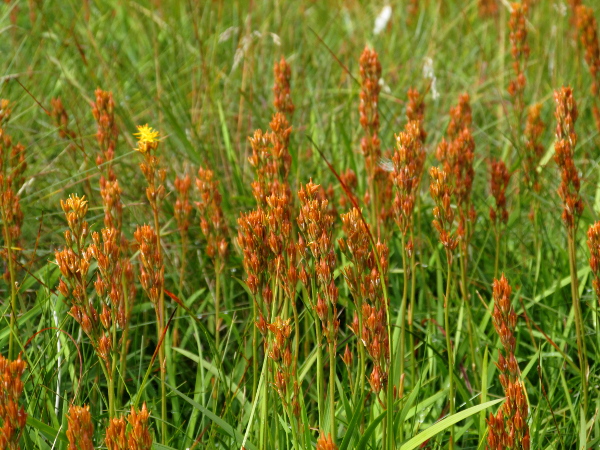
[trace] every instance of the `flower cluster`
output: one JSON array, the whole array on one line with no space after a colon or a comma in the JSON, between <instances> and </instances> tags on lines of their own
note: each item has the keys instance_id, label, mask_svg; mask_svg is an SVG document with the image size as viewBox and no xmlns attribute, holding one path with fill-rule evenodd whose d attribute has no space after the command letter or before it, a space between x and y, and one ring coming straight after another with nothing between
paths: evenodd
<instances>
[{"instance_id":1,"label":"flower cluster","mask_svg":"<svg viewBox=\"0 0 600 450\"><path fill-rule=\"evenodd\" d=\"M69 118L65 108L60 98L51 98L51 109L50 114L58 130L59 138L67 140L72 140L76 138L76 133L69 128ZM70 149L73 149L75 147L70 144Z\"/></svg>"},{"instance_id":2,"label":"flower cluster","mask_svg":"<svg viewBox=\"0 0 600 450\"><path fill-rule=\"evenodd\" d=\"M246 275L246 285L255 299L260 293L267 307L265 311L269 311L272 298L272 293L267 282L267 270L269 262L270 250L265 244L267 241L267 228L265 212L261 209L257 209L240 215L238 219L238 236L237 241L239 246L242 250L243 258L243 264Z\"/></svg>"},{"instance_id":3,"label":"flower cluster","mask_svg":"<svg viewBox=\"0 0 600 450\"><path fill-rule=\"evenodd\" d=\"M95 101L92 105L92 113L97 123L97 128L96 139L99 145L101 152L96 159L96 164L100 166L107 163L108 168L102 171L106 174L107 180L112 181L114 178L111 165L115 155L115 150L119 131L115 121L115 106L112 93L97 88L95 92Z\"/></svg>"},{"instance_id":4,"label":"flower cluster","mask_svg":"<svg viewBox=\"0 0 600 450\"><path fill-rule=\"evenodd\" d=\"M190 217L192 210L192 206L189 200L189 192L191 187L192 181L191 177L186 173L183 177L176 176L174 183L177 198L174 207L174 216L181 235L186 235L190 226Z\"/></svg>"},{"instance_id":5,"label":"flower cluster","mask_svg":"<svg viewBox=\"0 0 600 450\"><path fill-rule=\"evenodd\" d=\"M93 439L94 428L92 422L89 406L86 405L82 407L71 404L67 416L67 421L68 425L66 434L69 442L68 450L94 450Z\"/></svg>"},{"instance_id":6,"label":"flower cluster","mask_svg":"<svg viewBox=\"0 0 600 450\"><path fill-rule=\"evenodd\" d=\"M528 10L527 4L517 3L511 3L511 14L509 22L511 49L511 53L513 60L513 70L516 77L509 82L508 92L514 100L514 105L518 114L522 114L524 107L524 102L523 97L526 81L525 70L530 53L530 49L527 40L527 28L526 21Z\"/></svg>"},{"instance_id":7,"label":"flower cluster","mask_svg":"<svg viewBox=\"0 0 600 450\"><path fill-rule=\"evenodd\" d=\"M382 71L377 52L367 47L366 46L360 57L359 63L361 80L360 105L359 104L360 122L365 134L361 141L361 149L365 159L367 172L372 182L381 156L381 143L379 137L380 122L378 108L381 87L379 83Z\"/></svg>"},{"instance_id":8,"label":"flower cluster","mask_svg":"<svg viewBox=\"0 0 600 450\"><path fill-rule=\"evenodd\" d=\"M541 104L536 104L529 108L527 121L525 129L526 151L524 158L524 174L526 183L536 192L540 192L541 186L539 181L538 168L539 162L544 153L545 149L541 142L541 138L545 129L545 125L541 118Z\"/></svg>"},{"instance_id":9,"label":"flower cluster","mask_svg":"<svg viewBox=\"0 0 600 450\"><path fill-rule=\"evenodd\" d=\"M265 351L268 356L275 364L274 377L274 387L286 409L291 405L291 413L298 418L301 411L299 399L300 391L300 386L295 378L296 370L290 346L290 337L292 332L292 328L290 324L291 319L282 320L278 315L273 322L267 325L268 333L268 339L265 340Z\"/></svg>"},{"instance_id":10,"label":"flower cluster","mask_svg":"<svg viewBox=\"0 0 600 450\"><path fill-rule=\"evenodd\" d=\"M275 62L273 70L274 72L275 81L273 89L274 99L274 105L277 111L282 113L286 116L288 120L291 120L295 108L291 98L290 79L291 81L291 68L283 56L282 56L279 62Z\"/></svg>"},{"instance_id":11,"label":"flower cluster","mask_svg":"<svg viewBox=\"0 0 600 450\"><path fill-rule=\"evenodd\" d=\"M490 166L490 189L495 202L495 206L490 207L490 219L496 228L500 224L506 224L508 221L508 212L506 204L506 190L510 180L511 175L508 170L505 164L502 160L492 160Z\"/></svg>"},{"instance_id":12,"label":"flower cluster","mask_svg":"<svg viewBox=\"0 0 600 450\"><path fill-rule=\"evenodd\" d=\"M338 448L336 444L334 442L330 434L326 434L322 432L321 432L317 441L316 446L316 450L337 450Z\"/></svg>"},{"instance_id":13,"label":"flower cluster","mask_svg":"<svg viewBox=\"0 0 600 450\"><path fill-rule=\"evenodd\" d=\"M6 128L12 112L11 104L3 98L0 102L0 214L2 222L4 242L0 254L7 264L3 277L12 285L17 281L15 277L16 262L24 217L20 204L19 192L25 181L24 172L27 166L25 159L25 148L21 143L14 144L11 136L7 133Z\"/></svg>"},{"instance_id":14,"label":"flower cluster","mask_svg":"<svg viewBox=\"0 0 600 450\"><path fill-rule=\"evenodd\" d=\"M396 221L402 233L406 236L412 230L412 221L413 213L423 172L426 155L423 144L420 126L420 122L416 121L411 121L405 126L405 130L396 136L396 149L392 159L394 167L392 174L393 183L396 189L396 193L393 205L396 217ZM412 241L406 244L412 246Z\"/></svg>"},{"instance_id":15,"label":"flower cluster","mask_svg":"<svg viewBox=\"0 0 600 450\"><path fill-rule=\"evenodd\" d=\"M448 141L443 138L436 151L436 157L441 162L447 181L452 187L452 194L455 200L459 216L458 234L465 244L469 241L469 233L468 226L475 223L475 211L471 203L471 194L474 177L473 165L475 144L471 133L472 114L469 95L465 93L460 96L458 104L450 110L451 119L447 129Z\"/></svg>"},{"instance_id":16,"label":"flower cluster","mask_svg":"<svg viewBox=\"0 0 600 450\"><path fill-rule=\"evenodd\" d=\"M266 199L269 195L279 193L291 197L287 178L291 164L291 158L288 147L291 129L283 113L276 113L271 122L272 131L265 133L261 130L256 130L253 136L249 139L253 153L248 159L250 164L255 170L255 180L252 184L252 190L259 207L266 207Z\"/></svg>"},{"instance_id":17,"label":"flower cluster","mask_svg":"<svg viewBox=\"0 0 600 450\"><path fill-rule=\"evenodd\" d=\"M146 193L147 198L155 214L158 215L159 204L165 194L165 189L164 184L166 177L166 169L161 167L159 158L155 154L159 143L158 139L159 133L147 125L142 126L138 126L138 133L135 134L138 140L136 150L143 156L144 160L140 164L140 168L147 182Z\"/></svg>"},{"instance_id":18,"label":"flower cluster","mask_svg":"<svg viewBox=\"0 0 600 450\"><path fill-rule=\"evenodd\" d=\"M126 417L120 417L111 419L106 430L105 439L105 443L108 450L150 450L152 447L152 437L149 429L148 422L150 414L144 402L140 411L137 410L132 406L129 413Z\"/></svg>"},{"instance_id":19,"label":"flower cluster","mask_svg":"<svg viewBox=\"0 0 600 450\"><path fill-rule=\"evenodd\" d=\"M162 310L161 297L164 287L164 265L158 237L153 227L149 225L143 225L138 227L134 233L134 237L139 247L141 264L140 272L141 270L140 280L143 288L151 302L154 306L157 318L164 319L164 311ZM164 323L161 319L160 323Z\"/></svg>"},{"instance_id":20,"label":"flower cluster","mask_svg":"<svg viewBox=\"0 0 600 450\"><path fill-rule=\"evenodd\" d=\"M407 93L408 98L408 102L406 108L406 115L408 122L414 121L418 122L419 126L419 137L422 143L425 143L427 133L424 129L424 124L425 104L423 96L414 88L410 88Z\"/></svg>"},{"instance_id":21,"label":"flower cluster","mask_svg":"<svg viewBox=\"0 0 600 450\"><path fill-rule=\"evenodd\" d=\"M579 30L581 43L585 51L585 59L592 77L591 93L594 100L593 111L597 129L600 130L600 110L598 104L598 98L600 94L600 45L598 31L598 25L592 8L582 5L578 5L576 11L576 16L577 26Z\"/></svg>"},{"instance_id":22,"label":"flower cluster","mask_svg":"<svg viewBox=\"0 0 600 450\"><path fill-rule=\"evenodd\" d=\"M341 216L343 230L345 238L338 241L340 248L351 264L344 268L343 273L351 294L355 308L353 319L350 328L367 352L373 363L373 367L369 380L372 391L377 394L387 386L390 359L389 350L389 337L387 327L387 320L388 308L383 290L387 288L387 281L389 250L384 243L378 242L372 247L368 229L358 209L354 208ZM351 358L347 356L344 357L347 364Z\"/></svg>"},{"instance_id":23,"label":"flower cluster","mask_svg":"<svg viewBox=\"0 0 600 450\"><path fill-rule=\"evenodd\" d=\"M226 259L228 248L227 236L228 230L221 206L221 195L218 187L220 183L214 178L214 173L210 170L200 167L195 181L196 187L199 194L199 200L196 205L200 215L200 227L206 240L206 253L213 261L217 256L222 260Z\"/></svg>"},{"instance_id":24,"label":"flower cluster","mask_svg":"<svg viewBox=\"0 0 600 450\"><path fill-rule=\"evenodd\" d=\"M561 182L558 193L563 203L563 211L562 218L569 229L575 228L577 222L583 211L583 202L579 193L580 187L580 178L574 163L574 152L577 142L577 135L574 128L578 115L577 107L571 87L564 87L559 91L555 91L554 96L556 106L555 113L557 124L556 129L555 160L561 171Z\"/></svg>"},{"instance_id":25,"label":"flower cluster","mask_svg":"<svg viewBox=\"0 0 600 450\"><path fill-rule=\"evenodd\" d=\"M11 361L0 355L0 448L10 450L16 450L20 449L19 442L26 424L27 415L23 407L18 404L24 388L24 384L21 378L26 367L26 363L18 357L16 361Z\"/></svg>"},{"instance_id":26,"label":"flower cluster","mask_svg":"<svg viewBox=\"0 0 600 450\"><path fill-rule=\"evenodd\" d=\"M587 235L588 236L587 243L590 253L590 257L589 264L594 277L593 285L597 296L600 302L600 220L589 227Z\"/></svg>"},{"instance_id":27,"label":"flower cluster","mask_svg":"<svg viewBox=\"0 0 600 450\"><path fill-rule=\"evenodd\" d=\"M334 217L328 213L328 200L319 198L318 194L320 187L311 181L298 191L298 195L301 207L297 218L297 222L301 237L298 243L298 252L303 264L299 277L311 294L311 298L316 299L316 303L312 305L322 324L324 334L328 341L335 344L339 325L337 310L338 290L334 281L334 273L336 266L336 258L333 246L333 229Z\"/></svg>"},{"instance_id":28,"label":"flower cluster","mask_svg":"<svg viewBox=\"0 0 600 450\"><path fill-rule=\"evenodd\" d=\"M498 14L499 8L499 0L479 0L478 3L479 10L479 14L483 17L488 16L494 16Z\"/></svg>"},{"instance_id":29,"label":"flower cluster","mask_svg":"<svg viewBox=\"0 0 600 450\"><path fill-rule=\"evenodd\" d=\"M495 280L493 285L494 310L492 315L495 329L499 336L501 344L504 350L504 354L499 350L497 366L500 373L499 378L507 399L495 416L492 412L487 420L488 426L487 444L489 449L494 450L512 449L517 450L528 450L530 446L530 437L527 423L528 407L524 385L520 379L520 372L515 356L516 341L514 335L517 322L517 316L511 304L511 287L503 274L500 280Z\"/></svg>"},{"instance_id":30,"label":"flower cluster","mask_svg":"<svg viewBox=\"0 0 600 450\"><path fill-rule=\"evenodd\" d=\"M451 201L453 190L448 181L446 172L436 167L432 167L429 172L431 178L430 189L430 193L435 203L433 211L434 219L432 223L439 235L442 244L450 256L456 248L458 244L458 239L457 232L454 228L454 223L455 215L451 205Z\"/></svg>"}]
</instances>

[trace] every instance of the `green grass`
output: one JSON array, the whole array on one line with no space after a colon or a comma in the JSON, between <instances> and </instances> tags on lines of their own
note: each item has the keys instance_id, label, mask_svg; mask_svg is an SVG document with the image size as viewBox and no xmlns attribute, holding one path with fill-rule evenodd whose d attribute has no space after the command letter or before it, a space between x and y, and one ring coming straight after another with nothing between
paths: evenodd
<instances>
[{"instance_id":1,"label":"green grass","mask_svg":"<svg viewBox=\"0 0 600 450\"><path fill-rule=\"evenodd\" d=\"M266 423L268 448L314 448L318 434L317 364L311 311L301 306L301 321L310 323L310 332L299 332L301 353L296 371L301 382L303 436L294 442L283 407L270 385L270 409L265 413L252 394L252 300L246 287L241 252L236 242L238 215L257 207L249 187L254 175L247 159L251 152L247 138L258 128L266 130L272 115L273 64L283 54L292 67L292 95L296 108L292 123L290 181L297 211L297 190L310 180L334 188L336 206L344 191L314 147L318 146L337 171L355 170L361 199L367 184L360 147L358 59L366 44L379 52L384 86L380 101L382 150L394 150L394 134L404 129L406 92L410 86L425 92L431 82L422 73L429 59L437 81L426 96L427 168L437 164L434 150L446 131L449 110L464 90L471 95L475 149L475 179L472 197L478 216L470 246L469 281L476 355L475 370L471 370L467 312L460 301L459 270L453 268L451 330L455 348L456 448L484 448L487 429L482 418L498 406L478 411L476 406L503 396L495 364L499 342L491 320L491 286L494 275L495 239L488 215L490 205L488 159L494 157L512 161L513 178L507 194L510 217L501 245L500 269L513 285L513 304L519 316L516 353L530 404L531 448L596 448L600 440L598 383L600 351L598 301L593 291L585 234L600 212L598 137L592 114L591 80L570 16L553 2L539 1L532 5L528 25L531 55L527 69L526 105L543 102L542 117L547 127L542 139L547 152L541 166L542 191L536 196L542 227L536 231L528 216L532 199L518 180L522 179L520 162L510 157L518 146L507 84L512 75L506 9L496 18L480 18L476 1L426 1L410 25L403 6L395 6L388 28L374 36L373 24L383 5L357 1L196 2L192 1L13 1L0 7L0 96L13 102L14 113L6 131L26 146L27 180L20 194L25 219L23 231L19 293L18 346L28 364L23 402L29 417L21 448L67 448L65 415L71 402L90 405L100 449L107 417L106 382L90 342L68 312L69 306L56 290L59 276L53 252L63 246L66 226L59 202L73 192L90 197L88 220L93 231L101 230L103 216L95 158L98 151L90 105L97 87L113 92L120 132L114 167L124 192L123 232L132 241L136 225L152 222L134 139L135 125L148 123L162 133L159 155L168 172L161 218L166 288L187 305L175 317L182 336L178 347L171 346L171 333L167 333L167 442L154 448L241 448L259 448L260 424ZM444 325L445 254L431 225L433 202L428 192L429 176L424 176L418 210L417 277L414 335L418 365L415 378L407 372L406 389L390 421L402 429L404 447L398 439L394 448L413 448L414 436L437 423L426 448L446 448L450 434L437 422L447 414L448 373ZM589 366L590 405L583 416L576 338L571 299L567 237L561 218L562 205L556 191L561 177L552 157L554 146L553 90L572 85L578 105L576 164L580 171L585 208L576 237L577 269ZM213 169L219 181L230 234L230 253L221 283L221 333L218 348L214 334L214 276L196 216L192 216L185 277L180 289L180 238L173 215L175 176L187 170L194 175L199 165ZM352 396L347 371L341 359L347 342L356 350L356 340L349 327L353 302L340 270L347 262L337 250L340 326L337 350L336 397L337 445L346 448L383 448L385 414L368 390ZM156 317L148 299L139 287L132 316L126 373L119 374L127 385L118 412L145 401L151 411L154 442L162 442L159 363L149 366L156 346ZM402 251L397 227L391 226L388 292L395 349L400 335L395 331L403 285ZM73 152L46 113L53 97L61 97L76 135ZM0 327L0 352L8 353L10 300L3 300ZM336 216L334 240L342 237L341 222ZM175 311L176 302L167 297L167 318ZM2 299L10 299L10 285L2 283ZM328 356L324 350L324 370L329 372ZM132 251L134 265L138 270L139 256ZM262 344L257 365L263 368Z\"/></svg>"}]
</instances>

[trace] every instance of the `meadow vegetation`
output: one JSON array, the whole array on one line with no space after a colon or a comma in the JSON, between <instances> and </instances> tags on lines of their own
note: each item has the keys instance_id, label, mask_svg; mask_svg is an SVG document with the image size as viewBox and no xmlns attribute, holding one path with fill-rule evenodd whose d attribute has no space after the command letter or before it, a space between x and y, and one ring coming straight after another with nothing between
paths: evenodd
<instances>
[{"instance_id":1,"label":"meadow vegetation","mask_svg":"<svg viewBox=\"0 0 600 450\"><path fill-rule=\"evenodd\" d=\"M0 449L340 449L488 448L492 449L595 448L599 446L600 306L600 79L599 6L591 0L505 2L500 0L376 2L291 0L283 2L140 0L75 1L6 0L0 9L0 210L2 262L0 340Z\"/></svg>"}]
</instances>

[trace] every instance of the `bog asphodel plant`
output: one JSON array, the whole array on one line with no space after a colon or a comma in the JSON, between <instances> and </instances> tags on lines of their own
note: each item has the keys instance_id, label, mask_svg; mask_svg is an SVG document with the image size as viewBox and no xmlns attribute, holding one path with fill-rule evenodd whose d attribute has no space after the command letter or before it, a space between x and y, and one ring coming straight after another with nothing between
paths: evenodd
<instances>
[{"instance_id":1,"label":"bog asphodel plant","mask_svg":"<svg viewBox=\"0 0 600 450\"><path fill-rule=\"evenodd\" d=\"M157 320L157 345L160 345L158 355L161 379L161 442L165 445L167 438L167 406L166 383L166 358L165 345L160 343L164 336L166 325L164 291L164 267L161 241L160 214L162 201L165 195L165 189L166 169L162 166L159 158L156 154L158 148L160 133L147 125L138 126L138 132L134 134L138 140L136 150L142 155L143 159L139 166L147 182L146 196L152 210L153 218L153 226L148 225L138 226L134 234L136 240L140 248L140 255L142 264L141 273L141 284L154 307Z\"/></svg>"},{"instance_id":2,"label":"bog asphodel plant","mask_svg":"<svg viewBox=\"0 0 600 450\"><path fill-rule=\"evenodd\" d=\"M25 148L21 143L14 144L12 138L5 130L12 114L12 107L8 100L2 99L0 103L0 218L2 222L3 246L0 252L1 257L7 262L3 277L10 289L10 327L8 357L15 358L17 354L17 347L18 331L16 327L17 316L19 312L18 303L18 274L19 270L18 257L21 251L20 240L24 217L20 204L20 198L18 193L25 181L24 172L27 166L25 159Z\"/></svg>"},{"instance_id":3,"label":"bog asphodel plant","mask_svg":"<svg viewBox=\"0 0 600 450\"><path fill-rule=\"evenodd\" d=\"M572 89L564 86L560 91L555 91L554 98L556 107L555 116L557 122L556 131L555 153L554 158L561 171L561 181L558 191L559 196L563 203L562 219L566 227L567 235L571 284L571 293L575 319L578 353L580 364L581 386L583 393L583 401L584 415L587 411L588 401L588 365L585 341L585 333L578 288L578 281L576 257L576 236L578 223L583 211L584 205L580 193L581 184L578 171L574 163L574 151L577 144L577 135L575 131L575 124L578 117L578 112Z\"/></svg>"},{"instance_id":4,"label":"bog asphodel plant","mask_svg":"<svg viewBox=\"0 0 600 450\"><path fill-rule=\"evenodd\" d=\"M517 316L511 303L511 287L503 274L500 280L494 280L493 287L494 309L492 316L495 329L499 336L504 353L499 349L497 366L500 373L499 377L506 399L504 403L498 410L497 414L490 413L488 420L487 448L491 450L530 450L530 439L529 428L527 424L528 410L528 404L525 389L515 355L516 345L515 333L517 322Z\"/></svg>"},{"instance_id":5,"label":"bog asphodel plant","mask_svg":"<svg viewBox=\"0 0 600 450\"><path fill-rule=\"evenodd\" d=\"M95 232L92 237L93 242L89 243L90 226L86 220L88 209L88 203L84 196L80 197L76 194L72 194L65 200L61 200L61 206L66 217L68 228L64 234L66 247L55 252L56 262L62 275L59 282L58 291L70 305L69 313L76 321L87 336L98 357L108 385L108 412L110 417L115 416L116 406L115 394L116 366L118 359L118 348L117 327L123 327L128 319L124 309L122 291L119 280L111 279L108 274L115 274L115 266L118 262L119 245L116 241L116 235L109 229L104 229L101 238L99 233ZM94 258L98 263L97 279L94 284L100 303L93 301L92 293L88 291L88 285L91 277L89 271Z\"/></svg>"},{"instance_id":6,"label":"bog asphodel plant","mask_svg":"<svg viewBox=\"0 0 600 450\"><path fill-rule=\"evenodd\" d=\"M419 189L423 174L426 155L423 143L426 135L422 125L422 114L415 111L413 115L421 119L410 121L405 127L404 131L396 135L396 149L392 158L394 169L391 175L395 190L395 197L393 203L396 221L401 233L403 270L404 276L403 292L400 310L400 346L399 350L400 360L400 376L404 377L405 333L405 318L410 284L410 303L408 307L410 311L414 305L416 274L416 269L414 249L414 210L419 194ZM412 358L413 366L412 372L414 376L414 358Z\"/></svg>"},{"instance_id":7,"label":"bog asphodel plant","mask_svg":"<svg viewBox=\"0 0 600 450\"><path fill-rule=\"evenodd\" d=\"M445 250L447 265L447 269L446 290L444 298L444 316L447 358L449 371L449 388L448 401L450 414L454 414L455 410L454 387L454 362L449 315L451 304L450 300L454 253L459 243L460 238L455 223L455 214L451 205L453 189L448 180L446 172L436 167L432 167L429 172L431 179L430 188L430 192L435 204L433 211L434 220L433 225L438 233L440 241ZM454 427L451 425L449 446L452 450L454 443Z\"/></svg>"}]
</instances>

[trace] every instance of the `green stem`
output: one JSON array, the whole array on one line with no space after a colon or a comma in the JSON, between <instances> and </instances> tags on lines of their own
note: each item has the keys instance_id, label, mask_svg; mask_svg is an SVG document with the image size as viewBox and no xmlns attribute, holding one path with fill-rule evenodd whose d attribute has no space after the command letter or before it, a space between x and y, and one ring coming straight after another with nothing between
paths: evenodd
<instances>
[{"instance_id":1,"label":"green stem","mask_svg":"<svg viewBox=\"0 0 600 450\"><path fill-rule=\"evenodd\" d=\"M583 320L578 291L578 283L576 261L575 236L576 232L575 227L568 228L568 243L571 283L571 290L575 319L578 354L580 362L581 381L584 401L583 404L584 415L587 415L588 403L588 398L587 375L588 371L587 362L587 354L585 344L585 336Z\"/></svg>"},{"instance_id":2,"label":"green stem","mask_svg":"<svg viewBox=\"0 0 600 450\"><path fill-rule=\"evenodd\" d=\"M15 360L16 358L15 340L17 331L16 325L17 305L17 296L16 277L13 257L12 240L7 225L4 226L6 249L7 247L7 255L10 281L11 295L11 312L10 323L9 346L8 356L10 360ZM6 220L4 220L4 224L6 224Z\"/></svg>"},{"instance_id":3,"label":"green stem","mask_svg":"<svg viewBox=\"0 0 600 450\"><path fill-rule=\"evenodd\" d=\"M336 351L335 344L332 340L329 344L330 369L329 378L330 406L329 404L330 412L330 431L331 437L335 445L336 439L335 412L335 388L336 366ZM333 334L333 330L330 330L330 334Z\"/></svg>"},{"instance_id":4,"label":"green stem","mask_svg":"<svg viewBox=\"0 0 600 450\"><path fill-rule=\"evenodd\" d=\"M496 233L495 239L496 243L495 254L494 275L494 279L498 278L499 267L500 249L500 232L499 227L497 227L495 235Z\"/></svg>"},{"instance_id":5,"label":"green stem","mask_svg":"<svg viewBox=\"0 0 600 450\"><path fill-rule=\"evenodd\" d=\"M416 363L414 343L414 337L413 316L415 307L416 291L416 260L413 252L411 256L411 284L410 299L408 311L409 337L410 350L411 358L411 382L413 383L413 387L416 383Z\"/></svg>"},{"instance_id":6,"label":"green stem","mask_svg":"<svg viewBox=\"0 0 600 450\"><path fill-rule=\"evenodd\" d=\"M265 378L265 382L262 386L263 391L261 399L261 411L260 432L260 436L261 448L265 449L269 448L268 445L268 403L269 389L268 391L269 383L270 362L267 355L265 355L266 365L264 374Z\"/></svg>"},{"instance_id":7,"label":"green stem","mask_svg":"<svg viewBox=\"0 0 600 450\"><path fill-rule=\"evenodd\" d=\"M455 410L454 401L454 366L450 327L449 320L450 300L452 273L452 255L448 250L447 252L448 272L447 277L446 292L444 302L444 315L445 329L449 374L449 403L450 415L454 414ZM449 449L452 450L454 447L454 427L453 424L450 428L450 434Z\"/></svg>"},{"instance_id":8,"label":"green stem","mask_svg":"<svg viewBox=\"0 0 600 450\"><path fill-rule=\"evenodd\" d=\"M221 263L218 257L215 260L215 274L216 278L215 283L215 327L214 331L215 339L215 346L218 352L219 351L220 341L219 333L220 319L220 291L221 285L220 281L221 275Z\"/></svg>"},{"instance_id":9,"label":"green stem","mask_svg":"<svg viewBox=\"0 0 600 450\"><path fill-rule=\"evenodd\" d=\"M467 273L468 261L467 262L468 252L468 243L465 242L460 245L461 251L461 262L460 266L461 272L461 288L465 305L467 312L467 329L471 361L471 367L474 374L476 373L477 362L474 343L473 320L470 301ZM476 388L479 388L479 376L473 376Z\"/></svg>"},{"instance_id":10,"label":"green stem","mask_svg":"<svg viewBox=\"0 0 600 450\"><path fill-rule=\"evenodd\" d=\"M159 356L161 383L161 443L165 446L168 440L167 431L167 406L166 383L166 355L164 342L159 348ZM160 342L162 335L165 330L165 313L164 290L164 279L161 287L158 308L157 326L158 336L157 342ZM159 217L159 208L158 201L153 205L154 225L157 238L157 249L162 259L162 254L161 239Z\"/></svg>"},{"instance_id":11,"label":"green stem","mask_svg":"<svg viewBox=\"0 0 600 450\"><path fill-rule=\"evenodd\" d=\"M409 270L407 262L406 245L406 236L402 233L402 247L403 275L404 281L402 297L400 309L400 345L399 349L400 369L400 373L401 381L405 372L405 348L406 320L405 318L408 293L409 275ZM403 428L401 423L399 430L399 441L403 442ZM399 386L399 393L401 389L402 380Z\"/></svg>"},{"instance_id":12,"label":"green stem","mask_svg":"<svg viewBox=\"0 0 600 450\"><path fill-rule=\"evenodd\" d=\"M121 334L121 342L120 357L119 370L120 376L117 385L117 395L120 400L123 398L124 390L125 386L123 381L126 377L126 367L127 363L129 324L129 320L127 319ZM121 287L124 293L125 317L129 318L130 310L130 305L129 292L127 288L125 275L123 273L121 281Z\"/></svg>"},{"instance_id":13,"label":"green stem","mask_svg":"<svg viewBox=\"0 0 600 450\"><path fill-rule=\"evenodd\" d=\"M318 422L320 430L323 430L324 418L324 409L323 405L324 395L323 364L322 351L322 335L320 319L315 320L315 328L317 340L316 339L317 362L317 392L318 414L319 420Z\"/></svg>"}]
</instances>

